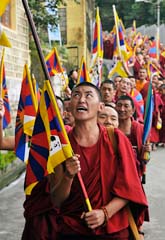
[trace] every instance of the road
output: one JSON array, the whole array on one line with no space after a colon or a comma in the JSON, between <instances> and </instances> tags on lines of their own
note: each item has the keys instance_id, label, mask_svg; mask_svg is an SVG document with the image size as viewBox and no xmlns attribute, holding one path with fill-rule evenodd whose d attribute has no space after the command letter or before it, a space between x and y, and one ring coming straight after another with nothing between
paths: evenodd
<instances>
[{"instance_id":1,"label":"road","mask_svg":"<svg viewBox=\"0 0 165 240\"><path fill-rule=\"evenodd\" d=\"M24 179L24 174L22 174L19 179L14 182L7 187L1 190L0 193L0 240L19 240L21 239L21 235L24 224L23 209L24 193L23 189Z\"/></svg>"},{"instance_id":2,"label":"road","mask_svg":"<svg viewBox=\"0 0 165 240\"><path fill-rule=\"evenodd\" d=\"M144 186L148 198L150 209L150 222L144 224L145 240L164 240L165 224L165 173L164 175L165 169L165 148L160 148L151 154L151 159L147 166L147 172L146 183ZM0 191L0 240L20 240L24 224L23 209L22 205L24 201L23 183L24 179L24 173L19 179L7 187Z\"/></svg>"},{"instance_id":3,"label":"road","mask_svg":"<svg viewBox=\"0 0 165 240\"><path fill-rule=\"evenodd\" d=\"M147 177L146 182L145 189L149 203L150 213L150 222L145 224L144 227L145 236L145 240L164 240L165 238L165 185L165 148L160 148L156 151L151 153L152 158L148 164L147 169Z\"/></svg>"}]
</instances>

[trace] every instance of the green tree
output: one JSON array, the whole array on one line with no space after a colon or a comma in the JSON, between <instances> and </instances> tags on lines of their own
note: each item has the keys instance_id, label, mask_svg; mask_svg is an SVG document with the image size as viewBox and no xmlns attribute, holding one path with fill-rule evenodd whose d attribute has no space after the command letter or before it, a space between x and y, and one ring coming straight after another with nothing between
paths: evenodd
<instances>
[{"instance_id":1,"label":"green tree","mask_svg":"<svg viewBox=\"0 0 165 240\"><path fill-rule=\"evenodd\" d=\"M100 9L101 21L102 19L103 30L108 30L110 31L113 27L114 23L114 19L112 7L113 3L115 6L119 16L122 20L126 28L131 27L132 25L133 20L136 20L137 27L141 26L142 25L149 25L156 24L157 22L157 0L150 0L148 3L144 2L135 2L135 0L96 0L95 2L97 7L98 5ZM160 2L160 23L164 23L165 21L165 17L164 13L165 9L165 2L164 0Z\"/></svg>"},{"instance_id":2,"label":"green tree","mask_svg":"<svg viewBox=\"0 0 165 240\"><path fill-rule=\"evenodd\" d=\"M52 47L49 45L47 28L49 23L52 27L52 29L57 26L58 22L58 20L57 9L60 4L64 4L65 6L65 1L63 0L39 0L41 1L35 0L28 0L29 7L32 15L33 16L33 20L39 37L42 50L42 51L45 57L50 51L53 46L58 45L55 41L52 45ZM35 76L38 82L40 87L42 87L43 82L45 78L40 61L36 47L32 34L30 34L29 42L31 59L31 71ZM61 50L58 51L61 52Z\"/></svg>"},{"instance_id":3,"label":"green tree","mask_svg":"<svg viewBox=\"0 0 165 240\"><path fill-rule=\"evenodd\" d=\"M63 4L65 4L64 0L39 0L41 1L35 0L28 0L28 3L31 10L32 16L33 14L33 19L35 23L37 30L43 29L47 29L48 24L52 25L52 27L57 25L58 20L57 11L56 11L58 6L62 3Z\"/></svg>"}]
</instances>

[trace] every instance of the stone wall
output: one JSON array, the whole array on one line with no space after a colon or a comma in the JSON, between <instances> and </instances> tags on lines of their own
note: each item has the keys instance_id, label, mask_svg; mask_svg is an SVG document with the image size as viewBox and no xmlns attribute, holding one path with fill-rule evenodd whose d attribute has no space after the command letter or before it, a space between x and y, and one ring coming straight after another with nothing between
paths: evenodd
<instances>
[{"instance_id":1,"label":"stone wall","mask_svg":"<svg viewBox=\"0 0 165 240\"><path fill-rule=\"evenodd\" d=\"M8 37L12 45L12 48L6 48L5 51L5 56L4 60L5 64L6 78L9 98L10 104L11 109L12 121L10 125L7 130L7 132L10 131L10 134L13 134L15 125L15 120L18 103L19 98L20 94L21 83L23 74L23 70L24 64L29 62L29 29L23 6L21 0L13 0L12 3L14 5L12 8L12 13L13 15L12 20L15 21L15 26L11 29L3 26L3 29ZM0 55L1 57L2 50L2 46L0 46Z\"/></svg>"}]
</instances>

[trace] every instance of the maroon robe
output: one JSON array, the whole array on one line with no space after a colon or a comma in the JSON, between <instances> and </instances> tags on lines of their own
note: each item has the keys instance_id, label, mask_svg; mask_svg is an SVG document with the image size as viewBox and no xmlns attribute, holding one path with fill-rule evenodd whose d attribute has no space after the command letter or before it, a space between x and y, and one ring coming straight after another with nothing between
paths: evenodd
<instances>
[{"instance_id":1,"label":"maroon robe","mask_svg":"<svg viewBox=\"0 0 165 240\"><path fill-rule=\"evenodd\" d=\"M145 107L147 99L147 95L150 82L148 80L141 89L138 89L137 87L137 89L141 94L143 98L144 102L144 107ZM138 79L137 82L139 81Z\"/></svg>"},{"instance_id":2,"label":"maroon robe","mask_svg":"<svg viewBox=\"0 0 165 240\"><path fill-rule=\"evenodd\" d=\"M112 59L113 58L114 46L113 42L111 42L111 41L107 39L108 40L103 41L103 45L104 51L103 50L104 54L104 59Z\"/></svg>"},{"instance_id":3,"label":"maroon robe","mask_svg":"<svg viewBox=\"0 0 165 240\"><path fill-rule=\"evenodd\" d=\"M150 136L150 141L153 143L158 143L159 141L159 131L161 130L157 129L156 125L157 127L158 116L158 112L162 112L161 111L163 104L162 100L161 99L159 94L154 91L154 109L153 113L152 124Z\"/></svg>"},{"instance_id":4,"label":"maroon robe","mask_svg":"<svg viewBox=\"0 0 165 240\"><path fill-rule=\"evenodd\" d=\"M165 77L165 58L161 53L159 57L160 67L161 65L161 70L163 78Z\"/></svg>"},{"instance_id":5,"label":"maroon robe","mask_svg":"<svg viewBox=\"0 0 165 240\"><path fill-rule=\"evenodd\" d=\"M161 95L161 97L163 105L161 113L161 116L160 114L162 121L162 127L159 132L160 134L160 141L161 143L165 143L165 95Z\"/></svg>"},{"instance_id":6,"label":"maroon robe","mask_svg":"<svg viewBox=\"0 0 165 240\"><path fill-rule=\"evenodd\" d=\"M136 163L137 167L138 173L141 180L143 175L146 170L146 160L144 160L143 156L144 156L143 152L143 148L142 139L144 129L144 125L134 120L132 120L131 131L130 135L127 135L127 136L131 143L135 152L135 156L137 164ZM142 225L144 221L149 221L149 212L147 208L143 215L139 218L139 223Z\"/></svg>"},{"instance_id":7,"label":"maroon robe","mask_svg":"<svg viewBox=\"0 0 165 240\"><path fill-rule=\"evenodd\" d=\"M133 68L134 75L137 80L139 76L139 72L140 68L142 68L143 65L139 62L137 58L136 58Z\"/></svg>"},{"instance_id":8,"label":"maroon robe","mask_svg":"<svg viewBox=\"0 0 165 240\"><path fill-rule=\"evenodd\" d=\"M98 141L94 146L88 147L83 147L79 146L74 137L74 129L69 132L69 138L74 152L80 154L81 170L81 174L88 193L89 198L93 209L99 209L106 204L115 196L130 200L130 205L135 215L135 219L138 225L139 216L142 215L147 207L147 201L141 185L137 171L131 144L125 135L120 130L114 129L118 144L118 157L117 159L109 139L106 128L100 125L100 136ZM105 227L100 227L93 231L88 228L85 223L80 217L82 213L86 208L79 183L77 177L75 177L72 186L70 194L67 200L62 205L60 209L55 208L51 202L49 190L49 183L44 179L45 183L40 183L43 194L39 191L35 191L36 186L33 190L31 196L26 200L24 205L25 209L25 213L26 223L22 240L31 239L40 239L44 240L48 239L52 240L57 238L46 238L49 234L54 237L57 231L65 236L72 235L87 236L93 236L97 235L110 236L116 234L116 239L121 239L119 236L121 231L122 233L128 235L124 232L128 227L128 217L126 209L124 208L119 211L110 219ZM42 238L31 238L30 233L38 223L40 225L35 229L37 230L41 229L41 233L45 229L46 237L43 234ZM48 218L48 229L46 230L45 222ZM35 198L37 199L35 202L34 195L38 193L40 196ZM30 202L37 206L30 208ZM43 205L43 209L39 205ZM37 234L41 234L39 230Z\"/></svg>"},{"instance_id":9,"label":"maroon robe","mask_svg":"<svg viewBox=\"0 0 165 240\"><path fill-rule=\"evenodd\" d=\"M143 175L145 168L145 162L142 155L143 146L142 142L142 138L144 129L144 125L134 120L132 120L131 131L130 135L127 135L127 136L130 141L132 145L136 155L137 165L138 172L140 177Z\"/></svg>"}]
</instances>

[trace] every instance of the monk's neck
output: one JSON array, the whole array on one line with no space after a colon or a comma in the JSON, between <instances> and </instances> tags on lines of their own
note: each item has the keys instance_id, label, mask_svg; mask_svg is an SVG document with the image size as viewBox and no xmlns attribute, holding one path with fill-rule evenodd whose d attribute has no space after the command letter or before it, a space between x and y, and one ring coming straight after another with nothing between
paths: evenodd
<instances>
[{"instance_id":1,"label":"monk's neck","mask_svg":"<svg viewBox=\"0 0 165 240\"><path fill-rule=\"evenodd\" d=\"M119 120L119 128L125 135L129 135L131 132L131 127L132 123L131 122L131 118L127 118L129 119L126 119L122 120L124 119Z\"/></svg>"},{"instance_id":2,"label":"monk's neck","mask_svg":"<svg viewBox=\"0 0 165 240\"><path fill-rule=\"evenodd\" d=\"M117 96L118 98L123 95L126 95L126 92L124 92L124 93L119 90L118 89Z\"/></svg>"},{"instance_id":3,"label":"monk's neck","mask_svg":"<svg viewBox=\"0 0 165 240\"><path fill-rule=\"evenodd\" d=\"M140 83L144 84L145 83L148 81L145 79L139 79Z\"/></svg>"},{"instance_id":4,"label":"monk's neck","mask_svg":"<svg viewBox=\"0 0 165 240\"><path fill-rule=\"evenodd\" d=\"M74 129L74 136L79 145L86 147L91 146L97 143L97 142L99 138L99 128L97 124L97 122L86 122L80 123L82 122L76 122Z\"/></svg>"}]
</instances>

